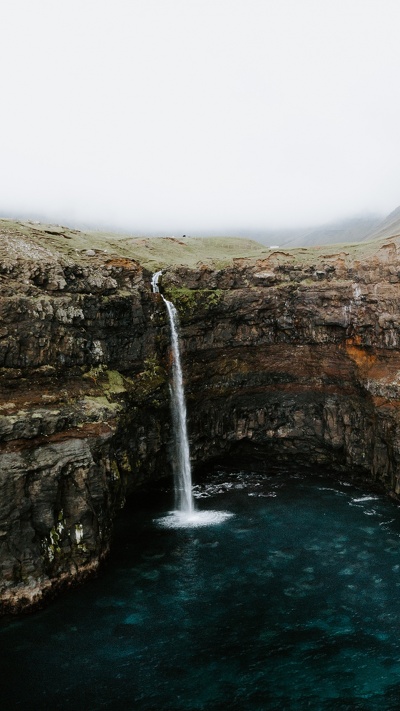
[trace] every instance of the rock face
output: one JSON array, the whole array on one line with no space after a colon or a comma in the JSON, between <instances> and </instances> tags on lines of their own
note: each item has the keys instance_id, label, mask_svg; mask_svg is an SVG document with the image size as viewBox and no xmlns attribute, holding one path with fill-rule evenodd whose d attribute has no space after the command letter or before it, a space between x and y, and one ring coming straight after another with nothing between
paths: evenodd
<instances>
[{"instance_id":1,"label":"rock face","mask_svg":"<svg viewBox=\"0 0 400 711\"><path fill-rule=\"evenodd\" d=\"M217 273L207 269L187 273L182 269L164 278L168 295L179 304L182 315L193 459L201 464L215 458L246 462L265 470L278 466L324 467L334 471L351 473L381 483L390 493L399 494L399 379L400 367L399 274L398 241L394 239L373 245L362 261L345 252L308 254L285 254L274 252L267 260L259 260L253 264L237 262L232 269ZM219 301L201 310L201 298L194 298L194 288L213 288ZM192 289L189 295L178 286L183 283Z\"/></svg>"},{"instance_id":2,"label":"rock face","mask_svg":"<svg viewBox=\"0 0 400 711\"><path fill-rule=\"evenodd\" d=\"M95 569L108 550L114 516L123 503L128 489L137 487L157 469L166 470L164 441L168 438L162 430L168 428L168 403L165 392L159 393L165 383L165 373L157 366L155 341L158 331L152 322L155 312L149 285L149 277L135 261L85 251L74 260L67 259L21 234L0 235L0 394L0 578L1 598L4 610L18 610L35 603L44 595Z\"/></svg>"},{"instance_id":3,"label":"rock face","mask_svg":"<svg viewBox=\"0 0 400 711\"><path fill-rule=\"evenodd\" d=\"M0 588L3 611L19 611L41 601L44 597L92 572L109 550L113 520L128 494L170 479L169 451L170 425L168 388L169 338L166 314L161 297L150 292L151 274L132 259L88 248L67 259L43 234L32 238L17 230L0 236L0 388ZM400 237L357 247L265 252L265 258L237 259L224 266L175 267L165 270L160 286L179 309L193 467L195 474L217 462L230 461L264 471L290 467L321 468L378 483L394 496L400 494L400 302Z\"/></svg>"}]
</instances>

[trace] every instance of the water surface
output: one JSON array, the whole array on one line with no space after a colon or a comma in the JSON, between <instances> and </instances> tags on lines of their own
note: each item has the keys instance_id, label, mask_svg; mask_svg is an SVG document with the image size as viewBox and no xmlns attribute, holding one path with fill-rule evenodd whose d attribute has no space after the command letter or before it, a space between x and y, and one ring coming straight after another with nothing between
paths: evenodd
<instances>
[{"instance_id":1,"label":"water surface","mask_svg":"<svg viewBox=\"0 0 400 711\"><path fill-rule=\"evenodd\" d=\"M68 593L42 611L0 626L1 708L8 709L95 710L99 709L178 710L278 710L299 711L303 709L379 711L400 708L400 509L390 500L329 478L285 476L261 479L254 475L242 473L218 476L213 484L195 488L197 508L230 511L235 515L214 526L189 529L164 529L156 523L166 512L162 506L122 511L111 561L97 579Z\"/></svg>"}]
</instances>

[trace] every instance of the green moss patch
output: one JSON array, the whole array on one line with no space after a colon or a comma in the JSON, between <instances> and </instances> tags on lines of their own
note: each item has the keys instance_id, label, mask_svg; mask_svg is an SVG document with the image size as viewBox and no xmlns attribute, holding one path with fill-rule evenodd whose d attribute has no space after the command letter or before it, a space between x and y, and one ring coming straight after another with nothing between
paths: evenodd
<instances>
[{"instance_id":1,"label":"green moss patch","mask_svg":"<svg viewBox=\"0 0 400 711\"><path fill-rule=\"evenodd\" d=\"M144 360L145 370L139 373L138 373L133 383L133 390L135 397L139 399L139 401L147 398L160 388L165 385L168 380L167 374L163 367L159 365L155 356Z\"/></svg>"},{"instance_id":2,"label":"green moss patch","mask_svg":"<svg viewBox=\"0 0 400 711\"><path fill-rule=\"evenodd\" d=\"M183 287L168 286L165 290L165 297L169 300L173 302L180 315L183 319L191 317L196 313L203 314L214 308L220 301L224 291L220 289L190 289Z\"/></svg>"}]
</instances>

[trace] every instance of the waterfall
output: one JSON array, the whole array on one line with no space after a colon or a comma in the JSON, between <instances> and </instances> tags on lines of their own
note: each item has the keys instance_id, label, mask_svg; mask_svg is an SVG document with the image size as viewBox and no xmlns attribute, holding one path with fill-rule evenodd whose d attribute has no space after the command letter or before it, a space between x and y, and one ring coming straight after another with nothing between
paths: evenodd
<instances>
[{"instance_id":1,"label":"waterfall","mask_svg":"<svg viewBox=\"0 0 400 711\"><path fill-rule=\"evenodd\" d=\"M194 508L190 460L190 453L187 426L186 408L183 381L179 342L179 322L177 310L172 302L167 300L160 292L158 285L158 281L163 271L158 271L153 276L151 282L152 292L160 294L167 309L171 335L172 365L172 377L170 385L170 400L172 417L173 439L173 467L176 509L167 516L160 519L159 523L166 527L175 528L201 526L221 523L232 515L228 512L216 511L196 511Z\"/></svg>"},{"instance_id":2,"label":"waterfall","mask_svg":"<svg viewBox=\"0 0 400 711\"><path fill-rule=\"evenodd\" d=\"M173 459L172 463L174 477L176 506L177 510L190 515L194 510L193 501L189 442L188 437L186 408L179 342L179 323L177 311L173 303L169 301L161 294L167 310L169 320L171 335L172 363L172 380L170 385L171 407L173 430ZM160 271L153 275L151 284L154 293L159 293L158 280L162 272Z\"/></svg>"}]
</instances>

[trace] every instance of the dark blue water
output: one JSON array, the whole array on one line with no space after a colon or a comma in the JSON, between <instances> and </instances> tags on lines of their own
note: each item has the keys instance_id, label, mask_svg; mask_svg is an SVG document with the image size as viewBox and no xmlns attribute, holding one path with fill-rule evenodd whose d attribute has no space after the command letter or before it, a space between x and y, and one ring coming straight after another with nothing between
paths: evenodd
<instances>
[{"instance_id":1,"label":"dark blue water","mask_svg":"<svg viewBox=\"0 0 400 711\"><path fill-rule=\"evenodd\" d=\"M265 479L243 475L221 475L215 484L197 490L197 507L230 510L236 515L218 525L190 530L168 530L157 527L152 520L165 511L126 509L119 522L113 557L100 577L58 599L42 612L0 626L1 709L95 710L99 709L180 710L294 710L387 710L400 708L400 509L388 499L327 478L281 477Z\"/></svg>"}]
</instances>

